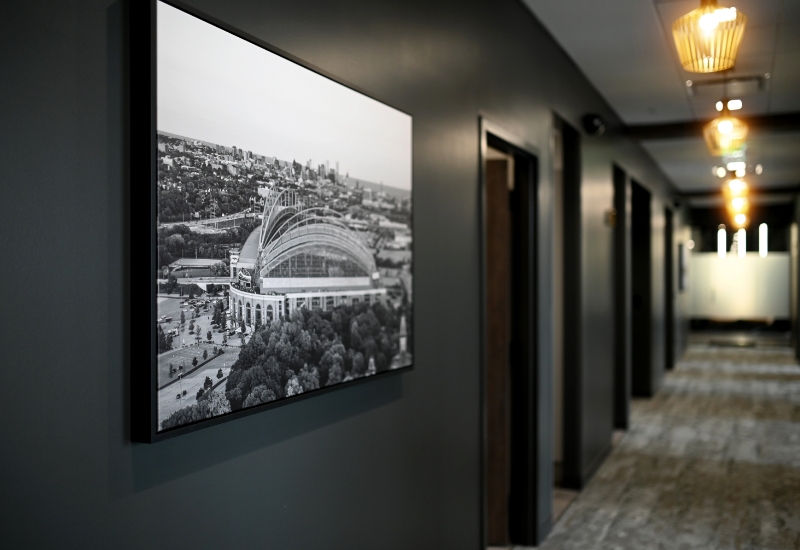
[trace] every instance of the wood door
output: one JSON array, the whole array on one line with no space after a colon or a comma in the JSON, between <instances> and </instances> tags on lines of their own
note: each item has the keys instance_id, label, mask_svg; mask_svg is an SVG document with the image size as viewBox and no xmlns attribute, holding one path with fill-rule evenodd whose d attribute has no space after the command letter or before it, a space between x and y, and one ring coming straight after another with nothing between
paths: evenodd
<instances>
[{"instance_id":1,"label":"wood door","mask_svg":"<svg viewBox=\"0 0 800 550\"><path fill-rule=\"evenodd\" d=\"M487 426L487 466L488 544L493 545L504 545L508 543L509 510L510 446L509 353L512 334L511 320L512 286L511 252L512 240L512 219L509 201L509 163L505 160L486 160L486 200L487 328L487 368L486 372Z\"/></svg>"}]
</instances>

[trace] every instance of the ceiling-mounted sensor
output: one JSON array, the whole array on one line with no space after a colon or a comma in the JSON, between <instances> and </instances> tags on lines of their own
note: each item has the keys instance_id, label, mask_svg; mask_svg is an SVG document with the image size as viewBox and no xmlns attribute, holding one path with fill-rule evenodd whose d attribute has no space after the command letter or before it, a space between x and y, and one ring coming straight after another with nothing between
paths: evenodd
<instances>
[{"instance_id":1,"label":"ceiling-mounted sensor","mask_svg":"<svg viewBox=\"0 0 800 550\"><path fill-rule=\"evenodd\" d=\"M596 114L587 114L582 117L582 125L585 132L592 136L599 136L604 134L606 129L605 122L601 116Z\"/></svg>"}]
</instances>

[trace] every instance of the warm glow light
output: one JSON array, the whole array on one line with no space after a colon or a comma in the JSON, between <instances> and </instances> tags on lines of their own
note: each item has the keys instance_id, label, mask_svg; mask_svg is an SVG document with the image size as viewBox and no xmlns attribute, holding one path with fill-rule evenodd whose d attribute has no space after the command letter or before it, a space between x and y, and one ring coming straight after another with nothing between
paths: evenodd
<instances>
[{"instance_id":1,"label":"warm glow light","mask_svg":"<svg viewBox=\"0 0 800 550\"><path fill-rule=\"evenodd\" d=\"M734 220L736 224L741 226L745 224L747 220L746 215L740 213L735 215Z\"/></svg>"},{"instance_id":2,"label":"warm glow light","mask_svg":"<svg viewBox=\"0 0 800 550\"><path fill-rule=\"evenodd\" d=\"M702 0L701 7L691 11L674 22L672 28L678 54L682 67L689 72L703 73L718 72L734 67L739 46L743 36L747 18L735 8L719 7L715 0Z\"/></svg>"},{"instance_id":3,"label":"warm glow light","mask_svg":"<svg viewBox=\"0 0 800 550\"><path fill-rule=\"evenodd\" d=\"M736 170L735 175L740 178L745 176L746 172L747 171L743 168L741 169Z\"/></svg>"},{"instance_id":4,"label":"warm glow light","mask_svg":"<svg viewBox=\"0 0 800 550\"><path fill-rule=\"evenodd\" d=\"M729 155L738 151L743 147L748 133L748 126L738 118L732 117L726 107L722 112L722 116L708 123L703 129L704 138L712 155L719 156Z\"/></svg>"},{"instance_id":5,"label":"warm glow light","mask_svg":"<svg viewBox=\"0 0 800 550\"><path fill-rule=\"evenodd\" d=\"M733 162L728 162L726 166L728 171L730 171L734 172L738 170L746 168L746 164L745 162L737 161L731 161Z\"/></svg>"},{"instance_id":6,"label":"warm glow light","mask_svg":"<svg viewBox=\"0 0 800 550\"><path fill-rule=\"evenodd\" d=\"M738 237L737 241L738 256L743 259L746 255L746 232L744 228L740 228L737 233Z\"/></svg>"},{"instance_id":7,"label":"warm glow light","mask_svg":"<svg viewBox=\"0 0 800 550\"><path fill-rule=\"evenodd\" d=\"M716 167L715 172L717 177L720 178L724 178L727 174L727 170L723 167Z\"/></svg>"},{"instance_id":8,"label":"warm glow light","mask_svg":"<svg viewBox=\"0 0 800 550\"><path fill-rule=\"evenodd\" d=\"M717 101L715 105L717 111L720 112L721 112L724 106L724 103L721 101Z\"/></svg>"},{"instance_id":9,"label":"warm glow light","mask_svg":"<svg viewBox=\"0 0 800 550\"><path fill-rule=\"evenodd\" d=\"M728 187L731 193L737 196L743 194L747 189L747 183L739 179L733 179L728 182Z\"/></svg>"},{"instance_id":10,"label":"warm glow light","mask_svg":"<svg viewBox=\"0 0 800 550\"><path fill-rule=\"evenodd\" d=\"M761 164L757 164L755 167L755 172L757 175L761 175L763 172L763 167Z\"/></svg>"},{"instance_id":11,"label":"warm glow light","mask_svg":"<svg viewBox=\"0 0 800 550\"><path fill-rule=\"evenodd\" d=\"M717 237L718 245L718 254L720 258L724 258L726 255L726 241L727 243L726 230L723 228L719 228Z\"/></svg>"},{"instance_id":12,"label":"warm glow light","mask_svg":"<svg viewBox=\"0 0 800 550\"><path fill-rule=\"evenodd\" d=\"M695 246L695 242L692 240L688 240L686 244L687 249L692 250L693 250Z\"/></svg>"},{"instance_id":13,"label":"warm glow light","mask_svg":"<svg viewBox=\"0 0 800 550\"><path fill-rule=\"evenodd\" d=\"M738 99L732 99L734 100L729 100L727 104L728 109L732 111L736 110L740 110L743 106L743 104L742 100ZM721 111L723 109L717 109Z\"/></svg>"},{"instance_id":14,"label":"warm glow light","mask_svg":"<svg viewBox=\"0 0 800 550\"><path fill-rule=\"evenodd\" d=\"M768 228L766 223L759 224L759 255L763 258L767 257L768 251Z\"/></svg>"},{"instance_id":15,"label":"warm glow light","mask_svg":"<svg viewBox=\"0 0 800 550\"><path fill-rule=\"evenodd\" d=\"M731 203L732 207L735 212L741 212L747 205L747 199L741 197L737 197L732 199Z\"/></svg>"}]
</instances>

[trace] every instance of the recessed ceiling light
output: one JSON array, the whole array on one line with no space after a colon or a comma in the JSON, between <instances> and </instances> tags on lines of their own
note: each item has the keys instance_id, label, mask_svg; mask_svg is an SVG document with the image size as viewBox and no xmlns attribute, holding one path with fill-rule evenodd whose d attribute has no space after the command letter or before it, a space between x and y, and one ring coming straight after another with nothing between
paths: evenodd
<instances>
[{"instance_id":1,"label":"recessed ceiling light","mask_svg":"<svg viewBox=\"0 0 800 550\"><path fill-rule=\"evenodd\" d=\"M715 175L719 178L724 178L727 174L727 170L723 167L715 167Z\"/></svg>"},{"instance_id":2,"label":"recessed ceiling light","mask_svg":"<svg viewBox=\"0 0 800 550\"><path fill-rule=\"evenodd\" d=\"M723 107L724 106L722 101L717 101L715 105L717 111L720 112L722 111Z\"/></svg>"},{"instance_id":3,"label":"recessed ceiling light","mask_svg":"<svg viewBox=\"0 0 800 550\"><path fill-rule=\"evenodd\" d=\"M728 109L733 111L735 110L739 110L742 108L743 104L742 100L738 99L732 99L734 100L729 100L727 104ZM717 109L720 110L722 109Z\"/></svg>"},{"instance_id":4,"label":"recessed ceiling light","mask_svg":"<svg viewBox=\"0 0 800 550\"><path fill-rule=\"evenodd\" d=\"M687 249L691 250L694 249L695 245L695 243L693 240L689 240L686 244Z\"/></svg>"},{"instance_id":5,"label":"recessed ceiling light","mask_svg":"<svg viewBox=\"0 0 800 550\"><path fill-rule=\"evenodd\" d=\"M741 169L745 169L746 167L746 163L742 161L731 161L733 162L728 162L726 166L728 171L730 171L734 172Z\"/></svg>"},{"instance_id":6,"label":"recessed ceiling light","mask_svg":"<svg viewBox=\"0 0 800 550\"><path fill-rule=\"evenodd\" d=\"M693 84L692 80L687 80L686 82L686 86L689 87L691 87Z\"/></svg>"},{"instance_id":7,"label":"recessed ceiling light","mask_svg":"<svg viewBox=\"0 0 800 550\"><path fill-rule=\"evenodd\" d=\"M757 175L761 175L763 172L763 167L761 164L757 164L755 167L755 172Z\"/></svg>"}]
</instances>

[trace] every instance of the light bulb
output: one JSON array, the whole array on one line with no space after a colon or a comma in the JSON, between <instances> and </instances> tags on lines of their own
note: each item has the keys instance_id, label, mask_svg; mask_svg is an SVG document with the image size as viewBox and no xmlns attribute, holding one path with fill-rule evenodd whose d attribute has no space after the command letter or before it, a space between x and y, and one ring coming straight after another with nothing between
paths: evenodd
<instances>
[{"instance_id":1,"label":"light bulb","mask_svg":"<svg viewBox=\"0 0 800 550\"><path fill-rule=\"evenodd\" d=\"M744 181L737 179L731 179L728 184L731 191L737 194L742 192L747 189L747 185Z\"/></svg>"},{"instance_id":2,"label":"light bulb","mask_svg":"<svg viewBox=\"0 0 800 550\"><path fill-rule=\"evenodd\" d=\"M737 170L746 168L746 164L745 162L737 161L733 161L727 163L726 167L728 171L737 171Z\"/></svg>"},{"instance_id":3,"label":"light bulb","mask_svg":"<svg viewBox=\"0 0 800 550\"><path fill-rule=\"evenodd\" d=\"M734 221L735 221L737 225L744 225L747 219L745 214L739 213L734 217Z\"/></svg>"},{"instance_id":4,"label":"light bulb","mask_svg":"<svg viewBox=\"0 0 800 550\"><path fill-rule=\"evenodd\" d=\"M739 110L743 107L743 103L742 100L738 99L732 99L734 100L729 100L727 104L728 109L732 111Z\"/></svg>"},{"instance_id":5,"label":"light bulb","mask_svg":"<svg viewBox=\"0 0 800 550\"><path fill-rule=\"evenodd\" d=\"M701 16L698 22L700 29L706 33L711 33L717 27L719 23L716 16L716 12L711 12L713 13L708 13Z\"/></svg>"},{"instance_id":6,"label":"light bulb","mask_svg":"<svg viewBox=\"0 0 800 550\"><path fill-rule=\"evenodd\" d=\"M761 175L763 172L763 167L761 164L757 164L755 167L755 172L757 175Z\"/></svg>"},{"instance_id":7,"label":"light bulb","mask_svg":"<svg viewBox=\"0 0 800 550\"><path fill-rule=\"evenodd\" d=\"M746 199L742 197L737 197L733 199L732 199L731 203L734 210L736 211L740 211L744 208L747 203Z\"/></svg>"},{"instance_id":8,"label":"light bulb","mask_svg":"<svg viewBox=\"0 0 800 550\"><path fill-rule=\"evenodd\" d=\"M746 174L746 169L742 168L736 170L735 175L740 178L745 176Z\"/></svg>"},{"instance_id":9,"label":"light bulb","mask_svg":"<svg viewBox=\"0 0 800 550\"><path fill-rule=\"evenodd\" d=\"M737 16L736 10L735 6L730 8L720 8L714 11L713 14L715 17L717 22L723 22L734 21Z\"/></svg>"},{"instance_id":10,"label":"light bulb","mask_svg":"<svg viewBox=\"0 0 800 550\"><path fill-rule=\"evenodd\" d=\"M717 101L715 105L716 109L718 112L722 111L723 107L723 102L721 101Z\"/></svg>"},{"instance_id":11,"label":"light bulb","mask_svg":"<svg viewBox=\"0 0 800 550\"><path fill-rule=\"evenodd\" d=\"M733 130L733 122L727 119L724 119L718 122L717 128L720 133L724 135L730 134Z\"/></svg>"},{"instance_id":12,"label":"light bulb","mask_svg":"<svg viewBox=\"0 0 800 550\"><path fill-rule=\"evenodd\" d=\"M716 176L719 178L724 178L727 174L727 170L723 167L717 167L715 170Z\"/></svg>"}]
</instances>

